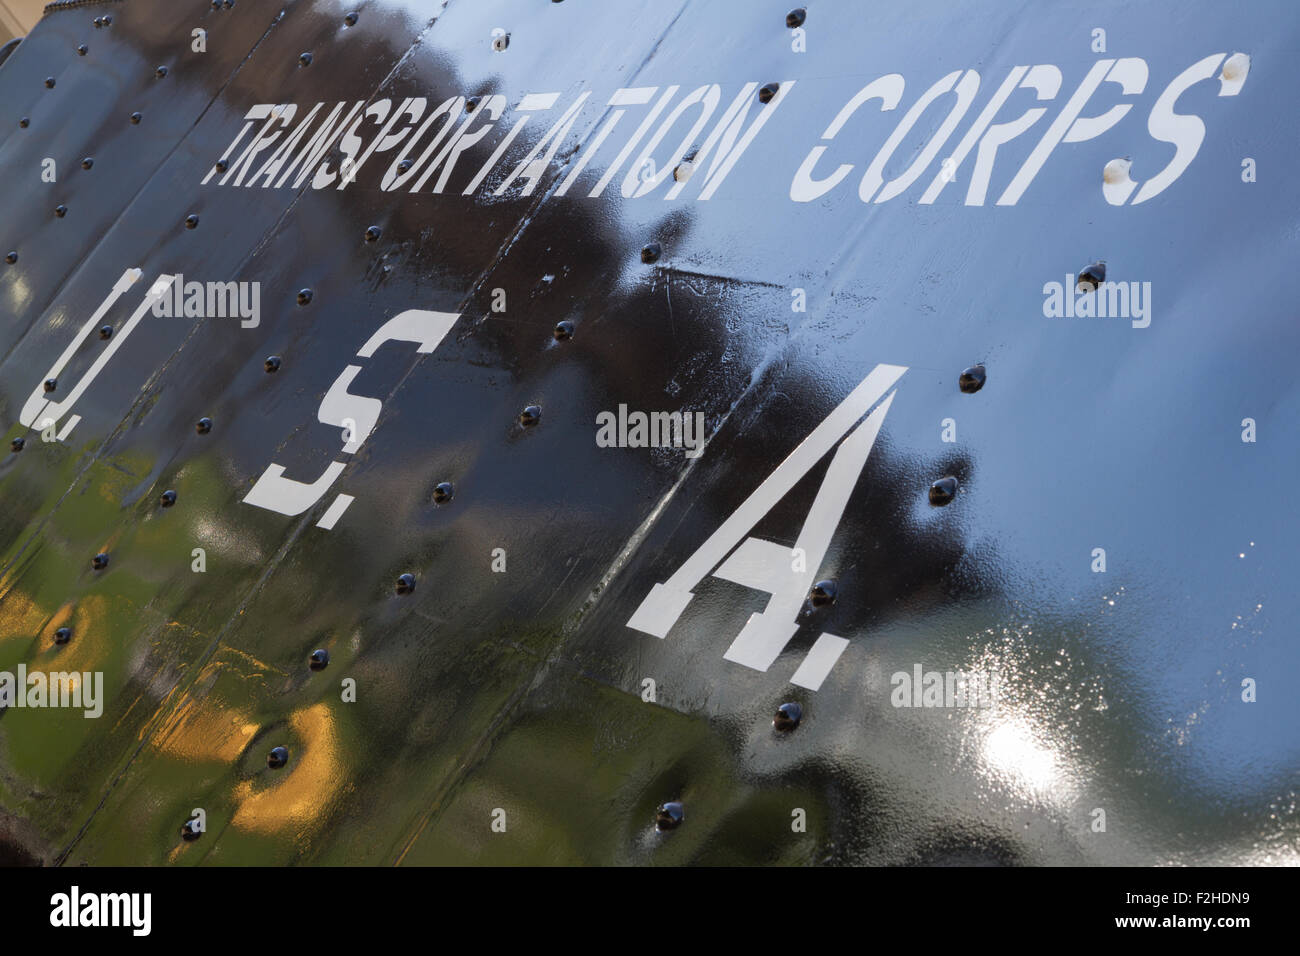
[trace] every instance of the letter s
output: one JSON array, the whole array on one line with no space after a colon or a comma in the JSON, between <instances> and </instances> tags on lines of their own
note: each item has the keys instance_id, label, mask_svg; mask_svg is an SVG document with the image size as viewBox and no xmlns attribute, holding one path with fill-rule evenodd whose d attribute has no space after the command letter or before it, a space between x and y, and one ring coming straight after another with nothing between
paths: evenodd
<instances>
[{"instance_id":1,"label":"letter s","mask_svg":"<svg viewBox=\"0 0 1300 956\"><path fill-rule=\"evenodd\" d=\"M1174 144L1176 148L1175 156L1166 167L1146 182L1138 192L1132 204L1138 204L1156 196L1180 177L1198 153L1205 135L1205 125L1197 115L1175 113L1173 108L1178 98L1195 83L1211 78L1227 54L1219 53L1203 58L1173 79L1154 105L1148 121L1149 134L1157 140ZM1219 96L1232 96L1238 94L1249 70L1249 57L1239 53L1229 58L1220 79Z\"/></svg>"}]
</instances>

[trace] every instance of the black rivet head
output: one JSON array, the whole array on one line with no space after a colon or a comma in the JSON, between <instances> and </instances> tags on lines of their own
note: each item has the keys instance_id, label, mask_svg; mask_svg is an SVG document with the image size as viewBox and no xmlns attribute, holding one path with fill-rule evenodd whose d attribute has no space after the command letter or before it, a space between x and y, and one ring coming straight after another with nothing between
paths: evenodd
<instances>
[{"instance_id":1,"label":"black rivet head","mask_svg":"<svg viewBox=\"0 0 1300 956\"><path fill-rule=\"evenodd\" d=\"M44 392L49 393L55 391L57 388L57 379L52 378L44 381L43 386Z\"/></svg>"},{"instance_id":2,"label":"black rivet head","mask_svg":"<svg viewBox=\"0 0 1300 956\"><path fill-rule=\"evenodd\" d=\"M113 327L110 325L105 325L100 327L99 332L99 338L102 340L108 340L112 338L113 332Z\"/></svg>"},{"instance_id":3,"label":"black rivet head","mask_svg":"<svg viewBox=\"0 0 1300 956\"><path fill-rule=\"evenodd\" d=\"M640 255L643 263L652 263L658 260L662 254L662 250L660 244L656 242L651 242L642 248Z\"/></svg>"},{"instance_id":4,"label":"black rivet head","mask_svg":"<svg viewBox=\"0 0 1300 956\"><path fill-rule=\"evenodd\" d=\"M188 842L192 842L200 838L202 834L202 830L198 820L195 818L186 821L181 828L181 836L184 841ZM213 0L218 5L221 0Z\"/></svg>"},{"instance_id":5,"label":"black rivet head","mask_svg":"<svg viewBox=\"0 0 1300 956\"><path fill-rule=\"evenodd\" d=\"M792 29L802 26L806 19L806 10L802 7L791 10L786 17L786 27Z\"/></svg>"},{"instance_id":6,"label":"black rivet head","mask_svg":"<svg viewBox=\"0 0 1300 956\"><path fill-rule=\"evenodd\" d=\"M141 122L142 116L141 112L135 111L130 114L129 120L132 125L137 125Z\"/></svg>"},{"instance_id":7,"label":"black rivet head","mask_svg":"<svg viewBox=\"0 0 1300 956\"><path fill-rule=\"evenodd\" d=\"M160 79L166 77L168 74L168 69L165 65L161 65L156 68L155 76Z\"/></svg>"},{"instance_id":8,"label":"black rivet head","mask_svg":"<svg viewBox=\"0 0 1300 956\"><path fill-rule=\"evenodd\" d=\"M104 26L108 26L112 25L113 19L111 15L105 15L103 18L103 22Z\"/></svg>"},{"instance_id":9,"label":"black rivet head","mask_svg":"<svg viewBox=\"0 0 1300 956\"><path fill-rule=\"evenodd\" d=\"M199 216L196 214L189 214L185 220L185 225L187 229L195 229L199 223Z\"/></svg>"},{"instance_id":10,"label":"black rivet head","mask_svg":"<svg viewBox=\"0 0 1300 956\"><path fill-rule=\"evenodd\" d=\"M298 60L300 66L303 67L309 66L313 60L313 55L309 52L304 52L299 55Z\"/></svg>"},{"instance_id":11,"label":"black rivet head","mask_svg":"<svg viewBox=\"0 0 1300 956\"><path fill-rule=\"evenodd\" d=\"M777 93L779 89L779 83L768 83L759 89L758 96L760 102L765 104L771 101Z\"/></svg>"},{"instance_id":12,"label":"black rivet head","mask_svg":"<svg viewBox=\"0 0 1300 956\"><path fill-rule=\"evenodd\" d=\"M55 208L54 212L56 217L63 218L67 212L67 207L63 204L58 204Z\"/></svg>"},{"instance_id":13,"label":"black rivet head","mask_svg":"<svg viewBox=\"0 0 1300 956\"><path fill-rule=\"evenodd\" d=\"M773 725L777 730L787 732L797 728L802 718L802 709L800 704L796 702L789 702L781 705L776 712L773 721Z\"/></svg>"},{"instance_id":14,"label":"black rivet head","mask_svg":"<svg viewBox=\"0 0 1300 956\"><path fill-rule=\"evenodd\" d=\"M84 170L88 170L92 168L94 164L94 159L91 157L85 157L81 162L81 166Z\"/></svg>"},{"instance_id":15,"label":"black rivet head","mask_svg":"<svg viewBox=\"0 0 1300 956\"><path fill-rule=\"evenodd\" d=\"M106 553L99 553L92 558L92 567L96 570L101 570L107 567L109 562L109 555Z\"/></svg>"},{"instance_id":16,"label":"black rivet head","mask_svg":"<svg viewBox=\"0 0 1300 956\"><path fill-rule=\"evenodd\" d=\"M21 452L25 446L25 439L21 437L17 437L12 440L10 444L11 450L14 453Z\"/></svg>"},{"instance_id":17,"label":"black rivet head","mask_svg":"<svg viewBox=\"0 0 1300 956\"><path fill-rule=\"evenodd\" d=\"M235 0L224 0L223 6L227 9L232 9L235 5Z\"/></svg>"},{"instance_id":18,"label":"black rivet head","mask_svg":"<svg viewBox=\"0 0 1300 956\"><path fill-rule=\"evenodd\" d=\"M520 413L518 421L523 427L532 427L538 424L540 420L541 410L539 406L535 405L529 405Z\"/></svg>"},{"instance_id":19,"label":"black rivet head","mask_svg":"<svg viewBox=\"0 0 1300 956\"><path fill-rule=\"evenodd\" d=\"M85 56L88 52L88 45L82 44L77 47L77 53L82 56Z\"/></svg>"},{"instance_id":20,"label":"black rivet head","mask_svg":"<svg viewBox=\"0 0 1300 956\"><path fill-rule=\"evenodd\" d=\"M1076 290L1087 292L1095 291L1100 284L1105 281L1106 269L1104 262L1098 261L1087 266L1078 274Z\"/></svg>"},{"instance_id":21,"label":"black rivet head","mask_svg":"<svg viewBox=\"0 0 1300 956\"><path fill-rule=\"evenodd\" d=\"M203 417L196 422L195 428L197 433L201 435L210 433L213 426L212 420L207 417Z\"/></svg>"},{"instance_id":22,"label":"black rivet head","mask_svg":"<svg viewBox=\"0 0 1300 956\"><path fill-rule=\"evenodd\" d=\"M684 808L680 802L672 801L660 805L656 811L656 829L662 832L675 829L681 825L684 820Z\"/></svg>"},{"instance_id":23,"label":"black rivet head","mask_svg":"<svg viewBox=\"0 0 1300 956\"><path fill-rule=\"evenodd\" d=\"M442 482L436 486L433 492L433 500L437 505L445 504L451 501L454 495L454 485L450 482Z\"/></svg>"},{"instance_id":24,"label":"black rivet head","mask_svg":"<svg viewBox=\"0 0 1300 956\"><path fill-rule=\"evenodd\" d=\"M214 10L219 10L222 6L222 0L211 0L210 7Z\"/></svg>"},{"instance_id":25,"label":"black rivet head","mask_svg":"<svg viewBox=\"0 0 1300 956\"><path fill-rule=\"evenodd\" d=\"M347 14L344 19L345 24L350 27L355 25L358 21L359 17L358 13L354 11Z\"/></svg>"},{"instance_id":26,"label":"black rivet head","mask_svg":"<svg viewBox=\"0 0 1300 956\"><path fill-rule=\"evenodd\" d=\"M273 355L266 358L264 362L264 368L267 373L274 373L278 371L282 364L282 360L278 355Z\"/></svg>"},{"instance_id":27,"label":"black rivet head","mask_svg":"<svg viewBox=\"0 0 1300 956\"><path fill-rule=\"evenodd\" d=\"M413 574L406 573L399 576L396 582L395 587L396 593L401 594L410 594L416 589L416 580Z\"/></svg>"},{"instance_id":28,"label":"black rivet head","mask_svg":"<svg viewBox=\"0 0 1300 956\"><path fill-rule=\"evenodd\" d=\"M216 162L215 167L218 172L225 172L229 166L228 161L224 159L221 159Z\"/></svg>"},{"instance_id":29,"label":"black rivet head","mask_svg":"<svg viewBox=\"0 0 1300 956\"><path fill-rule=\"evenodd\" d=\"M30 124L30 119L27 117L22 117L19 122L20 128L28 128Z\"/></svg>"},{"instance_id":30,"label":"black rivet head","mask_svg":"<svg viewBox=\"0 0 1300 956\"><path fill-rule=\"evenodd\" d=\"M66 644L70 641L72 634L71 628L65 626L57 629L54 635L54 643L61 646Z\"/></svg>"},{"instance_id":31,"label":"black rivet head","mask_svg":"<svg viewBox=\"0 0 1300 956\"><path fill-rule=\"evenodd\" d=\"M177 492L171 489L164 491L160 498L160 503L162 507L167 508L171 507L176 503L177 497Z\"/></svg>"},{"instance_id":32,"label":"black rivet head","mask_svg":"<svg viewBox=\"0 0 1300 956\"><path fill-rule=\"evenodd\" d=\"M932 506L943 506L949 504L955 497L958 491L958 481L956 477L948 476L933 483L929 490L929 501Z\"/></svg>"},{"instance_id":33,"label":"black rivet head","mask_svg":"<svg viewBox=\"0 0 1300 956\"><path fill-rule=\"evenodd\" d=\"M18 255L16 251L11 251L6 254L5 259L6 263L11 264L15 264L18 260Z\"/></svg>"},{"instance_id":34,"label":"black rivet head","mask_svg":"<svg viewBox=\"0 0 1300 956\"><path fill-rule=\"evenodd\" d=\"M289 752L287 748L282 746L278 746L271 750L267 757L267 764L270 769L279 769L285 766L289 759Z\"/></svg>"},{"instance_id":35,"label":"black rivet head","mask_svg":"<svg viewBox=\"0 0 1300 956\"><path fill-rule=\"evenodd\" d=\"M372 225L373 226L368 227L365 233L365 240L368 242L373 242L378 240L382 234L382 231L380 227Z\"/></svg>"},{"instance_id":36,"label":"black rivet head","mask_svg":"<svg viewBox=\"0 0 1300 956\"><path fill-rule=\"evenodd\" d=\"M572 338L575 330L574 322L564 320L557 323L553 331L554 338L558 341L565 341Z\"/></svg>"},{"instance_id":37,"label":"black rivet head","mask_svg":"<svg viewBox=\"0 0 1300 956\"><path fill-rule=\"evenodd\" d=\"M96 28L101 28L104 26L103 17L95 17L93 23Z\"/></svg>"},{"instance_id":38,"label":"black rivet head","mask_svg":"<svg viewBox=\"0 0 1300 956\"><path fill-rule=\"evenodd\" d=\"M56 81L54 77L47 77L44 82L46 87L50 89L54 88L56 84Z\"/></svg>"},{"instance_id":39,"label":"black rivet head","mask_svg":"<svg viewBox=\"0 0 1300 956\"><path fill-rule=\"evenodd\" d=\"M323 649L317 649L310 654L309 663L310 669L314 671L320 671L325 669L329 665L330 656L327 650Z\"/></svg>"},{"instance_id":40,"label":"black rivet head","mask_svg":"<svg viewBox=\"0 0 1300 956\"><path fill-rule=\"evenodd\" d=\"M403 173L408 172L414 164L414 159L406 158L400 161L398 165L399 171Z\"/></svg>"},{"instance_id":41,"label":"black rivet head","mask_svg":"<svg viewBox=\"0 0 1300 956\"><path fill-rule=\"evenodd\" d=\"M310 303L313 298L313 291L309 288L304 288L299 291L297 295L297 301L300 306L304 306Z\"/></svg>"},{"instance_id":42,"label":"black rivet head","mask_svg":"<svg viewBox=\"0 0 1300 956\"><path fill-rule=\"evenodd\" d=\"M467 112L473 112L477 107L481 101L481 97L477 96L473 96L466 99L465 110Z\"/></svg>"},{"instance_id":43,"label":"black rivet head","mask_svg":"<svg viewBox=\"0 0 1300 956\"><path fill-rule=\"evenodd\" d=\"M986 368L981 364L964 369L959 378L959 388L964 393L972 394L979 391L984 385L986 380Z\"/></svg>"},{"instance_id":44,"label":"black rivet head","mask_svg":"<svg viewBox=\"0 0 1300 956\"><path fill-rule=\"evenodd\" d=\"M823 580L815 583L809 594L809 601L815 607L824 607L833 604L837 595L837 586L833 580Z\"/></svg>"}]
</instances>

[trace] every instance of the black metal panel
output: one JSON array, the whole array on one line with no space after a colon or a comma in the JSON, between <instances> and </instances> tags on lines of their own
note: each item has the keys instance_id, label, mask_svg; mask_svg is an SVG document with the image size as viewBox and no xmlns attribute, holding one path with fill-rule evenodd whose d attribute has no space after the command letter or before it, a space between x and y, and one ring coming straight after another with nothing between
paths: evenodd
<instances>
[{"instance_id":1,"label":"black metal panel","mask_svg":"<svg viewBox=\"0 0 1300 956\"><path fill-rule=\"evenodd\" d=\"M0 713L0 828L9 857L73 863L1151 863L1295 861L1296 652L1284 626L1297 601L1282 578L1295 521L1276 485L1296 468L1293 306L1281 283L1297 250L1296 127L1281 109L1298 22L1290 4L999 4L817 5L795 33L775 3L236 3L136 1L49 13L0 69L1 245L18 259L0 266L0 422L26 446L0 458L0 670L102 672L104 713L12 707ZM884 422L810 578L835 581L835 603L789 616L791 639L764 670L728 651L770 595L704 570L664 640L628 625L636 613L880 364L905 367L867 420ZM412 97L485 134L414 191L383 186L407 144L377 149L341 189L339 143L285 179L262 166L296 130L360 103L359 150ZM863 175L925 90L947 77L977 86L967 109L906 190L858 196ZM1192 162L1154 197L1111 204L1102 170L1121 157L1146 184L1176 156L1157 102L1178 75L1213 54L1225 55L1175 102L1205 128ZM842 432L723 551L752 535L771 550L798 547L829 487ZM1147 317L1050 318L1044 288L1101 259L1109 281L1147 283ZM112 348L112 359L43 441L39 422L21 422L34 389L128 268L141 274L104 316L115 336L87 335L58 374L58 401ZM129 316L160 275L258 288L258 316ZM597 423L621 408L701 415L708 444L696 458L680 447L603 447ZM1040 87L1011 89L993 122L1043 108L1033 126L997 146L981 203L976 149L936 178L1003 82L1041 64ZM898 707L894 677L917 668L1001 676L993 707ZM1106 59L1124 62L1079 111L1086 118L1131 105L1111 128L1058 144L1013 203L1008 189L1083 82ZM958 95L943 93L885 159L880 184L895 182L939 139ZM270 465L306 484L342 465L326 490L292 516L245 501ZM428 348L400 338L363 349L378 329L408 309L449 314L450 332ZM353 450L325 398L336 381L383 406ZM641 168L632 137L662 101L647 138L690 96L718 98L705 125L686 108ZM791 682L823 633L849 642L823 680ZM709 137L733 103L754 139L722 138L739 157L720 173ZM855 93L887 74L902 76L896 109L872 100L828 130ZM795 184L804 165L819 180L850 164L839 184L804 202ZM674 799L686 808L680 829L656 833L655 806ZM776 731L771 716L785 700L803 706L797 729ZM939 508L926 493L944 475L959 479L956 500ZM554 130L560 145L527 177L525 158ZM964 395L957 375L980 362L987 385ZM275 134L246 170L237 161L250 141ZM192 842L179 829L198 807L207 830ZM684 136L693 173L668 154ZM274 746L290 749L286 767L267 767Z\"/></svg>"}]
</instances>

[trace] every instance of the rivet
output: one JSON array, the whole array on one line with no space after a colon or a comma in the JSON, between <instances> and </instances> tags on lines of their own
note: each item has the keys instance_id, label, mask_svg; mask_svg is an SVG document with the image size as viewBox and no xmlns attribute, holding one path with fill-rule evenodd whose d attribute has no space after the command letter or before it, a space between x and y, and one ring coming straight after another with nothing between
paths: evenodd
<instances>
[{"instance_id":1,"label":"rivet","mask_svg":"<svg viewBox=\"0 0 1300 956\"><path fill-rule=\"evenodd\" d=\"M531 427L537 425L540 419L541 411L540 406L534 405L529 405L519 414L519 424L525 427Z\"/></svg>"},{"instance_id":2,"label":"rivet","mask_svg":"<svg viewBox=\"0 0 1300 956\"><path fill-rule=\"evenodd\" d=\"M641 251L641 261L648 264L654 262L659 259L662 251L660 244L656 242L652 242L643 247Z\"/></svg>"},{"instance_id":3,"label":"rivet","mask_svg":"<svg viewBox=\"0 0 1300 956\"><path fill-rule=\"evenodd\" d=\"M181 830L182 839L188 842L192 842L200 838L202 834L202 830L199 825L197 818L193 818L186 821ZM219 6L221 0L214 0L214 6Z\"/></svg>"},{"instance_id":4,"label":"rivet","mask_svg":"<svg viewBox=\"0 0 1300 956\"><path fill-rule=\"evenodd\" d=\"M5 261L9 264L15 264L18 260L18 255L16 251L9 251L5 257Z\"/></svg>"},{"instance_id":5,"label":"rivet","mask_svg":"<svg viewBox=\"0 0 1300 956\"><path fill-rule=\"evenodd\" d=\"M673 171L673 177L676 182L686 182L694 172L694 164L690 161L684 160L675 167Z\"/></svg>"},{"instance_id":6,"label":"rivet","mask_svg":"<svg viewBox=\"0 0 1300 956\"><path fill-rule=\"evenodd\" d=\"M554 338L558 341L564 341L572 338L575 328L574 324L570 321L564 320L557 323L553 331Z\"/></svg>"},{"instance_id":7,"label":"rivet","mask_svg":"<svg viewBox=\"0 0 1300 956\"><path fill-rule=\"evenodd\" d=\"M1105 281L1106 269L1104 262L1098 261L1087 266L1078 274L1076 290L1087 292L1095 291L1098 286Z\"/></svg>"},{"instance_id":8,"label":"rivet","mask_svg":"<svg viewBox=\"0 0 1300 956\"><path fill-rule=\"evenodd\" d=\"M195 426L197 434L208 434L212 429L213 424L211 418L203 417L197 421Z\"/></svg>"},{"instance_id":9,"label":"rivet","mask_svg":"<svg viewBox=\"0 0 1300 956\"><path fill-rule=\"evenodd\" d=\"M266 358L264 362L264 368L267 373L275 373L280 369L282 362L281 358L275 354Z\"/></svg>"},{"instance_id":10,"label":"rivet","mask_svg":"<svg viewBox=\"0 0 1300 956\"><path fill-rule=\"evenodd\" d=\"M175 503L177 499L177 493L173 490L167 490L160 496L160 503L162 507L167 508L172 507Z\"/></svg>"},{"instance_id":11,"label":"rivet","mask_svg":"<svg viewBox=\"0 0 1300 956\"><path fill-rule=\"evenodd\" d=\"M312 290L308 288L304 288L299 291L297 295L297 301L300 306L304 306L310 303L313 298L313 294Z\"/></svg>"},{"instance_id":12,"label":"rivet","mask_svg":"<svg viewBox=\"0 0 1300 956\"><path fill-rule=\"evenodd\" d=\"M104 24L103 17L96 17L93 22L96 28L102 28Z\"/></svg>"},{"instance_id":13,"label":"rivet","mask_svg":"<svg viewBox=\"0 0 1300 956\"><path fill-rule=\"evenodd\" d=\"M959 377L959 388L964 393L972 394L979 391L984 385L986 380L986 374L985 367L981 364L969 367L963 370Z\"/></svg>"},{"instance_id":14,"label":"rivet","mask_svg":"<svg viewBox=\"0 0 1300 956\"><path fill-rule=\"evenodd\" d=\"M309 665L310 669L314 671L324 670L328 665L330 658L328 651L324 649L317 649L310 654Z\"/></svg>"},{"instance_id":15,"label":"rivet","mask_svg":"<svg viewBox=\"0 0 1300 956\"><path fill-rule=\"evenodd\" d=\"M806 10L801 7L791 10L786 17L786 27L792 29L800 27L806 21Z\"/></svg>"},{"instance_id":16,"label":"rivet","mask_svg":"<svg viewBox=\"0 0 1300 956\"><path fill-rule=\"evenodd\" d=\"M404 173L410 170L414 164L414 159L406 158L399 162L398 167L399 171Z\"/></svg>"},{"instance_id":17,"label":"rivet","mask_svg":"<svg viewBox=\"0 0 1300 956\"><path fill-rule=\"evenodd\" d=\"M211 0L210 7L215 10L219 10L222 6L222 0Z\"/></svg>"},{"instance_id":18,"label":"rivet","mask_svg":"<svg viewBox=\"0 0 1300 956\"><path fill-rule=\"evenodd\" d=\"M656 830L665 831L674 829L681 825L684 820L684 808L680 802L672 801L660 805L656 811Z\"/></svg>"},{"instance_id":19,"label":"rivet","mask_svg":"<svg viewBox=\"0 0 1300 956\"><path fill-rule=\"evenodd\" d=\"M84 44L77 46L77 53L82 56L86 55L88 51L88 47Z\"/></svg>"},{"instance_id":20,"label":"rivet","mask_svg":"<svg viewBox=\"0 0 1300 956\"><path fill-rule=\"evenodd\" d=\"M186 217L185 224L187 229L195 229L199 223L199 217L195 214L191 214Z\"/></svg>"},{"instance_id":21,"label":"rivet","mask_svg":"<svg viewBox=\"0 0 1300 956\"><path fill-rule=\"evenodd\" d=\"M779 83L768 83L759 89L758 96L760 102L765 104L771 101L779 89Z\"/></svg>"},{"instance_id":22,"label":"rivet","mask_svg":"<svg viewBox=\"0 0 1300 956\"><path fill-rule=\"evenodd\" d=\"M49 393L55 391L57 387L57 379L52 378L44 381L43 386L44 392Z\"/></svg>"},{"instance_id":23,"label":"rivet","mask_svg":"<svg viewBox=\"0 0 1300 956\"><path fill-rule=\"evenodd\" d=\"M54 212L57 218L62 218L66 215L67 209L66 205L61 204L56 206Z\"/></svg>"},{"instance_id":24,"label":"rivet","mask_svg":"<svg viewBox=\"0 0 1300 956\"><path fill-rule=\"evenodd\" d=\"M823 580L815 583L809 594L809 601L815 607L824 607L833 604L837 595L837 586L833 580Z\"/></svg>"},{"instance_id":25,"label":"rivet","mask_svg":"<svg viewBox=\"0 0 1300 956\"><path fill-rule=\"evenodd\" d=\"M30 119L27 117L22 117L19 122L20 128L27 128L30 124Z\"/></svg>"},{"instance_id":26,"label":"rivet","mask_svg":"<svg viewBox=\"0 0 1300 956\"><path fill-rule=\"evenodd\" d=\"M101 340L110 340L113 334L113 327L110 325L105 325L100 327L99 332L99 336Z\"/></svg>"},{"instance_id":27,"label":"rivet","mask_svg":"<svg viewBox=\"0 0 1300 956\"><path fill-rule=\"evenodd\" d=\"M373 242L378 240L382 234L380 227L371 225L373 226L368 227L365 233L365 240L368 242Z\"/></svg>"},{"instance_id":28,"label":"rivet","mask_svg":"<svg viewBox=\"0 0 1300 956\"><path fill-rule=\"evenodd\" d=\"M508 47L509 41L509 33L503 33L494 37L492 41L492 48L498 52L504 51Z\"/></svg>"},{"instance_id":29,"label":"rivet","mask_svg":"<svg viewBox=\"0 0 1300 956\"><path fill-rule=\"evenodd\" d=\"M225 9L232 9L235 4L235 0L224 0L224 5Z\"/></svg>"},{"instance_id":30,"label":"rivet","mask_svg":"<svg viewBox=\"0 0 1300 956\"><path fill-rule=\"evenodd\" d=\"M267 764L270 769L278 769L283 767L287 764L289 757L289 752L287 748L282 746L278 746L271 750L267 757Z\"/></svg>"},{"instance_id":31,"label":"rivet","mask_svg":"<svg viewBox=\"0 0 1300 956\"><path fill-rule=\"evenodd\" d=\"M358 12L351 12L345 16L344 21L347 26L354 26L358 21Z\"/></svg>"},{"instance_id":32,"label":"rivet","mask_svg":"<svg viewBox=\"0 0 1300 956\"><path fill-rule=\"evenodd\" d=\"M109 560L109 555L106 553L99 553L92 558L92 567L96 570L101 570L108 566Z\"/></svg>"},{"instance_id":33,"label":"rivet","mask_svg":"<svg viewBox=\"0 0 1300 956\"><path fill-rule=\"evenodd\" d=\"M932 506L945 506L953 500L958 490L958 480L954 477L948 476L933 483L929 490L929 501Z\"/></svg>"},{"instance_id":34,"label":"rivet","mask_svg":"<svg viewBox=\"0 0 1300 956\"><path fill-rule=\"evenodd\" d=\"M228 168L228 163L226 159L221 159L216 162L215 167L218 172L225 172Z\"/></svg>"},{"instance_id":35,"label":"rivet","mask_svg":"<svg viewBox=\"0 0 1300 956\"><path fill-rule=\"evenodd\" d=\"M774 716L773 725L777 730L788 732L796 728L802 719L802 706L796 702L789 702L781 705Z\"/></svg>"},{"instance_id":36,"label":"rivet","mask_svg":"<svg viewBox=\"0 0 1300 956\"><path fill-rule=\"evenodd\" d=\"M396 582L395 589L397 594L408 594L413 592L416 587L416 580L413 574L406 573L399 576Z\"/></svg>"},{"instance_id":37,"label":"rivet","mask_svg":"<svg viewBox=\"0 0 1300 956\"><path fill-rule=\"evenodd\" d=\"M141 121L143 115L137 111L130 114L129 121L134 125L138 125Z\"/></svg>"},{"instance_id":38,"label":"rivet","mask_svg":"<svg viewBox=\"0 0 1300 956\"><path fill-rule=\"evenodd\" d=\"M111 15L105 15L103 18L103 22L104 26L108 26L112 25L113 19Z\"/></svg>"},{"instance_id":39,"label":"rivet","mask_svg":"<svg viewBox=\"0 0 1300 956\"><path fill-rule=\"evenodd\" d=\"M444 504L452 500L454 493L454 488L452 482L442 482L436 486L433 492L433 501L438 505Z\"/></svg>"},{"instance_id":40,"label":"rivet","mask_svg":"<svg viewBox=\"0 0 1300 956\"><path fill-rule=\"evenodd\" d=\"M12 440L10 444L11 450L14 453L21 452L25 446L25 439L21 437L17 437Z\"/></svg>"},{"instance_id":41,"label":"rivet","mask_svg":"<svg viewBox=\"0 0 1300 956\"><path fill-rule=\"evenodd\" d=\"M54 77L47 77L45 81L45 86L50 89L54 88L56 84L56 81Z\"/></svg>"},{"instance_id":42,"label":"rivet","mask_svg":"<svg viewBox=\"0 0 1300 956\"><path fill-rule=\"evenodd\" d=\"M81 166L84 170L88 170L92 168L94 164L94 161L92 157L85 157L81 162Z\"/></svg>"},{"instance_id":43,"label":"rivet","mask_svg":"<svg viewBox=\"0 0 1300 956\"><path fill-rule=\"evenodd\" d=\"M309 52L304 52L299 55L298 60L300 66L303 67L309 66L313 60L313 55Z\"/></svg>"},{"instance_id":44,"label":"rivet","mask_svg":"<svg viewBox=\"0 0 1300 956\"><path fill-rule=\"evenodd\" d=\"M481 97L477 96L473 96L466 99L465 110L468 113L474 111L481 101Z\"/></svg>"},{"instance_id":45,"label":"rivet","mask_svg":"<svg viewBox=\"0 0 1300 956\"><path fill-rule=\"evenodd\" d=\"M168 69L165 65L161 65L156 68L155 76L160 79L166 77L168 73Z\"/></svg>"},{"instance_id":46,"label":"rivet","mask_svg":"<svg viewBox=\"0 0 1300 956\"><path fill-rule=\"evenodd\" d=\"M65 645L70 641L72 634L72 630L67 626L56 629L54 636L54 643L60 646Z\"/></svg>"}]
</instances>

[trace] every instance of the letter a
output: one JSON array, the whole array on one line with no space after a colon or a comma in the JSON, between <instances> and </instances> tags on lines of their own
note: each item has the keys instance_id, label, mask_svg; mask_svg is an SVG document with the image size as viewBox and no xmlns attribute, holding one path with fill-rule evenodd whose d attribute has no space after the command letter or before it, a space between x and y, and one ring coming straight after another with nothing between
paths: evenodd
<instances>
[{"instance_id":1,"label":"letter a","mask_svg":"<svg viewBox=\"0 0 1300 956\"><path fill-rule=\"evenodd\" d=\"M763 672L776 660L798 629L796 621L893 399L893 393L880 400L906 371L905 367L881 364L767 477L751 495L666 582L655 585L628 622L628 626L663 639L694 597L692 590L710 572L717 577L771 594L766 610L752 615L723 658ZM800 570L791 566L791 548L746 535L837 442L838 446L795 544L808 558ZM821 634L791 682L816 690L849 642L833 635ZM875 406L864 421L858 421Z\"/></svg>"}]
</instances>

